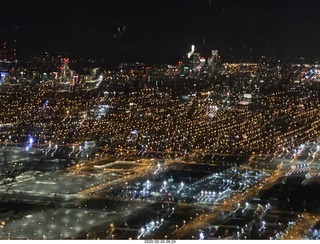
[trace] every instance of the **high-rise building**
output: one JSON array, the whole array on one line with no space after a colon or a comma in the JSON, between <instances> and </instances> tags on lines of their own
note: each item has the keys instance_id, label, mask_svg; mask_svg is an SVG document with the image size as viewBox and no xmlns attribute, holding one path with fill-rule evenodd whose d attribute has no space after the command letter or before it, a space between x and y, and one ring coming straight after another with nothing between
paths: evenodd
<instances>
[{"instance_id":1,"label":"high-rise building","mask_svg":"<svg viewBox=\"0 0 320 244\"><path fill-rule=\"evenodd\" d=\"M5 61L7 60L7 42L4 42L3 49L3 55L2 60Z\"/></svg>"},{"instance_id":2,"label":"high-rise building","mask_svg":"<svg viewBox=\"0 0 320 244\"><path fill-rule=\"evenodd\" d=\"M208 58L208 72L212 74L213 73L217 71L217 67L219 60L218 50L212 50L211 55L212 56Z\"/></svg>"},{"instance_id":3,"label":"high-rise building","mask_svg":"<svg viewBox=\"0 0 320 244\"><path fill-rule=\"evenodd\" d=\"M193 54L195 50L195 46L193 44L191 47L191 51L188 53L187 54L188 59L190 59Z\"/></svg>"},{"instance_id":4,"label":"high-rise building","mask_svg":"<svg viewBox=\"0 0 320 244\"><path fill-rule=\"evenodd\" d=\"M61 72L61 77L63 82L65 82L68 77L67 77L69 73L69 58L62 58L61 61L61 68L60 66Z\"/></svg>"},{"instance_id":5,"label":"high-rise building","mask_svg":"<svg viewBox=\"0 0 320 244\"><path fill-rule=\"evenodd\" d=\"M1 55L0 57L1 57L2 62L12 62L16 60L16 51L17 53L16 44L16 40L12 40L14 41L7 41L3 43L3 50L0 51Z\"/></svg>"}]
</instances>

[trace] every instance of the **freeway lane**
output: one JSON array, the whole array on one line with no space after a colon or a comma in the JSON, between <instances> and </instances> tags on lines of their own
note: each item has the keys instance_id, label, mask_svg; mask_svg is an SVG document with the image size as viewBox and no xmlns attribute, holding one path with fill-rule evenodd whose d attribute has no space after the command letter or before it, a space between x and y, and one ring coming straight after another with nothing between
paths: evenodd
<instances>
[{"instance_id":1,"label":"freeway lane","mask_svg":"<svg viewBox=\"0 0 320 244\"><path fill-rule=\"evenodd\" d=\"M306 239L306 237L308 234L310 227L314 226L319 220L320 218L320 214L316 215L309 213L303 213L301 216L301 220L297 223L291 226L291 228L284 233L284 234L281 238L281 240L301 240Z\"/></svg>"}]
</instances>

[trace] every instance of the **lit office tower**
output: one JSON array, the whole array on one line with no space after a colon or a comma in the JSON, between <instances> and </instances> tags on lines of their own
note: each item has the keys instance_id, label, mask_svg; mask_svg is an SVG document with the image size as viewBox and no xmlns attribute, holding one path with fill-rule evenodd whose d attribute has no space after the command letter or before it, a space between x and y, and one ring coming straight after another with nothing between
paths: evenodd
<instances>
[{"instance_id":1,"label":"lit office tower","mask_svg":"<svg viewBox=\"0 0 320 244\"><path fill-rule=\"evenodd\" d=\"M61 72L61 77L63 82L67 81L66 80L69 69L69 58L64 58L62 59L61 60L61 68L60 66Z\"/></svg>"},{"instance_id":2,"label":"lit office tower","mask_svg":"<svg viewBox=\"0 0 320 244\"><path fill-rule=\"evenodd\" d=\"M6 60L7 58L7 42L4 42L3 47L3 51L2 60Z\"/></svg>"},{"instance_id":3,"label":"lit office tower","mask_svg":"<svg viewBox=\"0 0 320 244\"><path fill-rule=\"evenodd\" d=\"M188 60L189 59L189 57L190 59L193 54L195 50L195 46L193 44L191 47L191 51L187 53Z\"/></svg>"},{"instance_id":4,"label":"lit office tower","mask_svg":"<svg viewBox=\"0 0 320 244\"><path fill-rule=\"evenodd\" d=\"M217 69L217 65L219 60L218 51L219 50L212 50L211 57L208 58L208 69L209 73L214 73Z\"/></svg>"},{"instance_id":5,"label":"lit office tower","mask_svg":"<svg viewBox=\"0 0 320 244\"><path fill-rule=\"evenodd\" d=\"M14 40L13 45L12 51L13 53L13 60L16 60L17 59L16 55L17 55L16 51L17 53L16 44L16 40Z\"/></svg>"},{"instance_id":6,"label":"lit office tower","mask_svg":"<svg viewBox=\"0 0 320 244\"><path fill-rule=\"evenodd\" d=\"M197 72L198 70L197 68L200 64L200 57L201 59L200 53L194 53L191 61L192 69L193 72Z\"/></svg>"},{"instance_id":7,"label":"lit office tower","mask_svg":"<svg viewBox=\"0 0 320 244\"><path fill-rule=\"evenodd\" d=\"M212 57L214 61L218 61L218 50L212 50Z\"/></svg>"},{"instance_id":8,"label":"lit office tower","mask_svg":"<svg viewBox=\"0 0 320 244\"><path fill-rule=\"evenodd\" d=\"M199 66L200 62L200 53L195 53L195 47L193 44L191 47L191 51L187 53L187 55L188 59L186 63L187 63L187 64L192 71L193 72L194 72L198 71L197 67Z\"/></svg>"},{"instance_id":9,"label":"lit office tower","mask_svg":"<svg viewBox=\"0 0 320 244\"><path fill-rule=\"evenodd\" d=\"M16 60L16 40L12 41L6 42L3 43L3 50L1 52L1 59L6 62L12 62Z\"/></svg>"},{"instance_id":10,"label":"lit office tower","mask_svg":"<svg viewBox=\"0 0 320 244\"><path fill-rule=\"evenodd\" d=\"M200 64L197 66L198 72L202 71L203 68L206 62L206 59L203 57L201 57L200 60Z\"/></svg>"}]
</instances>

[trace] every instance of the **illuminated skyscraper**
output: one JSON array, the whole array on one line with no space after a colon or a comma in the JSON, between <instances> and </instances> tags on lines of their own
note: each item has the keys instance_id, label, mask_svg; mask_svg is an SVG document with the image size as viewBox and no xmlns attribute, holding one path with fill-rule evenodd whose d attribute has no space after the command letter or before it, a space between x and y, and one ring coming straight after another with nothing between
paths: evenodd
<instances>
[{"instance_id":1,"label":"illuminated skyscraper","mask_svg":"<svg viewBox=\"0 0 320 244\"><path fill-rule=\"evenodd\" d=\"M219 59L218 50L212 50L211 55L212 56L208 58L208 72L212 74L213 73L217 71L217 66L219 62Z\"/></svg>"},{"instance_id":2,"label":"illuminated skyscraper","mask_svg":"<svg viewBox=\"0 0 320 244\"><path fill-rule=\"evenodd\" d=\"M187 54L188 59L190 59L192 55L193 55L195 50L195 46L193 44L191 47L191 51L188 53Z\"/></svg>"},{"instance_id":3,"label":"illuminated skyscraper","mask_svg":"<svg viewBox=\"0 0 320 244\"><path fill-rule=\"evenodd\" d=\"M7 42L4 42L3 49L3 55L2 60L4 60L2 61L7 60Z\"/></svg>"},{"instance_id":4,"label":"illuminated skyscraper","mask_svg":"<svg viewBox=\"0 0 320 244\"><path fill-rule=\"evenodd\" d=\"M62 58L61 61L61 68L60 66L61 72L61 76L62 82L65 82L67 78L67 76L69 72L69 58Z\"/></svg>"},{"instance_id":5,"label":"illuminated skyscraper","mask_svg":"<svg viewBox=\"0 0 320 244\"><path fill-rule=\"evenodd\" d=\"M1 58L3 62L12 62L16 60L16 40L8 42L9 41L7 41L3 43L3 49L4 50L0 51L1 55L0 59Z\"/></svg>"}]
</instances>

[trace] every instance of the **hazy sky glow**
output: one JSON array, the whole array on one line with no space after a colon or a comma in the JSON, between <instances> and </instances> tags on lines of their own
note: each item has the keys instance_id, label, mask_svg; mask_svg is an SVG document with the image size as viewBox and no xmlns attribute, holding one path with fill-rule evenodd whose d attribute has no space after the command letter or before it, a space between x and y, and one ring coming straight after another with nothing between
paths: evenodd
<instances>
[{"instance_id":1,"label":"hazy sky glow","mask_svg":"<svg viewBox=\"0 0 320 244\"><path fill-rule=\"evenodd\" d=\"M212 49L219 49L221 55L227 58L232 55L245 58L254 55L270 55L282 57L304 56L308 58L319 57L320 51L319 43L320 37L319 27L320 23L320 1L314 0L205 0L167 0L155 1L137 0L133 1L117 0L100 1L96 0L52 0L44 1L4 0L1 5L2 9L1 13L2 31L0 42L17 38L18 52L31 51L69 52L70 54L97 57L104 57L115 60L136 59L152 62L174 61L189 50L191 44L195 44L197 50L205 54Z\"/></svg>"}]
</instances>

